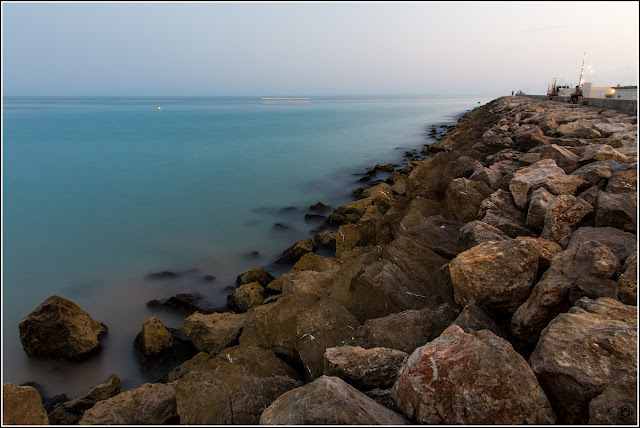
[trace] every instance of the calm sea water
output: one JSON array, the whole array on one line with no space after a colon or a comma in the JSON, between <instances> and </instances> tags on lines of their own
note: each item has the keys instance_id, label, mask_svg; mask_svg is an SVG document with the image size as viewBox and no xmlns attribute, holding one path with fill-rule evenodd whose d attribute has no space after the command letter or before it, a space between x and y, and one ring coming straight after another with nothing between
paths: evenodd
<instances>
[{"instance_id":1,"label":"calm sea water","mask_svg":"<svg viewBox=\"0 0 640 428\"><path fill-rule=\"evenodd\" d=\"M133 353L133 340L151 314L159 317L167 326L177 328L182 317L146 308L148 300L166 298L178 292L202 293L210 306L222 306L237 275L255 266L268 266L280 252L297 240L309 237L313 226L303 221L310 205L320 201L335 207L350 201L350 192L359 186L353 173L366 171L377 163L400 162L405 150L420 149L427 141L425 129L436 123L453 123L461 114L490 100L374 97L314 97L308 102L262 102L260 97L178 97L164 98L4 97L3 102L2 186L3 192L2 346L3 381L17 384L32 381L42 384L48 397L62 392L73 398L110 375L119 375L124 390L156 379L141 371ZM102 353L80 364L28 359L19 341L18 322L54 293L71 300L110 328ZM175 280L145 281L145 275L166 270L188 273ZM272 230L276 221L291 226L291 231L279 232ZM217 277L212 284L201 279L205 274ZM261 253L257 259L248 256L254 251Z\"/></svg>"}]
</instances>

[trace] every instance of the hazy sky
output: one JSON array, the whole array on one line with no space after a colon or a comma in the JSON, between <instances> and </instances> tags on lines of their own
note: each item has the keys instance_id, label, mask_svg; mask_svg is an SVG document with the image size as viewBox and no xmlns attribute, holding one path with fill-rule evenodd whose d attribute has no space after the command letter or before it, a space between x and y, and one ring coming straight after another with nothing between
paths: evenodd
<instances>
[{"instance_id":1,"label":"hazy sky","mask_svg":"<svg viewBox=\"0 0 640 428\"><path fill-rule=\"evenodd\" d=\"M576 85L585 50L587 54L585 79L598 86L638 84L638 2L628 2L455 2L311 3L307 2L145 3L2 3L2 87L4 95L344 95L366 94L501 95L520 89L530 93L544 93L554 77Z\"/></svg>"}]
</instances>

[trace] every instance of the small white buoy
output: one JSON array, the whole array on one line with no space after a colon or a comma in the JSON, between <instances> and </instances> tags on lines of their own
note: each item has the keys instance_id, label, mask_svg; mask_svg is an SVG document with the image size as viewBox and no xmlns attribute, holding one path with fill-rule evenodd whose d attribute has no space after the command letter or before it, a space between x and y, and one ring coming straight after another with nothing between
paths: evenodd
<instances>
[{"instance_id":1,"label":"small white buoy","mask_svg":"<svg viewBox=\"0 0 640 428\"><path fill-rule=\"evenodd\" d=\"M160 111L161 109L161 107L159 107L156 109Z\"/></svg>"}]
</instances>

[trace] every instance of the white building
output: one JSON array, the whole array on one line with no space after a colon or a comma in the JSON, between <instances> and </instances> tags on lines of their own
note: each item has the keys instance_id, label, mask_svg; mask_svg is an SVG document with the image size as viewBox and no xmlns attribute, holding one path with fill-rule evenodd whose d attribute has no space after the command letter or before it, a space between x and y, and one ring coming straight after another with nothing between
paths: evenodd
<instances>
[{"instance_id":1,"label":"white building","mask_svg":"<svg viewBox=\"0 0 640 428\"><path fill-rule=\"evenodd\" d=\"M612 88L613 92L612 98L619 99L637 99L637 86L622 86L618 85Z\"/></svg>"}]
</instances>

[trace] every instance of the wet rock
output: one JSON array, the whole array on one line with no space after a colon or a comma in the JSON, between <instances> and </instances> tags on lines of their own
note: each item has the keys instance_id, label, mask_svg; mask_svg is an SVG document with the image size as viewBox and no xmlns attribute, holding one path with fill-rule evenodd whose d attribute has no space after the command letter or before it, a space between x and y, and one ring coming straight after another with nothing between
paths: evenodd
<instances>
[{"instance_id":1,"label":"wet rock","mask_svg":"<svg viewBox=\"0 0 640 428\"><path fill-rule=\"evenodd\" d=\"M522 356L515 352L509 343L487 330L467 334L460 327L453 325L445 330L437 339L415 350L403 366L393 389L398 405L406 415L421 424L550 424L555 422L551 407L534 374Z\"/></svg>"},{"instance_id":2,"label":"wet rock","mask_svg":"<svg viewBox=\"0 0 640 428\"><path fill-rule=\"evenodd\" d=\"M555 411L560 423L573 424L585 424L589 419L588 407L590 402L619 377L626 375L634 375L637 370L637 314L636 307L624 305L616 300L605 298L594 300L582 298L565 314L561 314L555 318L543 332L536 348L530 358L530 364Z\"/></svg>"},{"instance_id":3,"label":"wet rock","mask_svg":"<svg viewBox=\"0 0 640 428\"><path fill-rule=\"evenodd\" d=\"M555 161L551 159L544 159L526 168L522 169L515 173L509 187L515 202L519 209L526 210L529 204L533 192L539 187L543 187L551 193L557 195L561 195L566 194L575 196L579 188L586 184L585 180L576 175L569 175L565 174L564 170L556 165Z\"/></svg>"},{"instance_id":4,"label":"wet rock","mask_svg":"<svg viewBox=\"0 0 640 428\"><path fill-rule=\"evenodd\" d=\"M532 195L527 214L526 221L527 225L541 230L544 226L546 216L550 208L556 199L557 197L541 187L535 190Z\"/></svg>"},{"instance_id":5,"label":"wet rock","mask_svg":"<svg viewBox=\"0 0 640 428\"><path fill-rule=\"evenodd\" d=\"M521 305L514 314L511 321L511 329L513 334L528 343L533 344L537 342L540 333L556 315L569 309L572 303L584 295L592 298L603 297L617 297L617 287L615 281L611 279L616 273L620 267L618 260L607 247L595 241L587 241L576 247L558 254L552 259L550 267L535 286L526 302Z\"/></svg>"},{"instance_id":6,"label":"wet rock","mask_svg":"<svg viewBox=\"0 0 640 428\"><path fill-rule=\"evenodd\" d=\"M83 416L86 410L90 409L99 401L105 400L114 397L119 394L121 385L120 380L116 375L112 375L108 378L81 395L55 408L49 415L49 420L52 425L74 425L78 423Z\"/></svg>"},{"instance_id":7,"label":"wet rock","mask_svg":"<svg viewBox=\"0 0 640 428\"><path fill-rule=\"evenodd\" d=\"M576 227L585 216L593 211L593 207L584 200L568 195L561 195L556 197L550 206L546 214L544 222L544 227L540 236L543 238L556 242L562 247L566 247L570 241L572 233Z\"/></svg>"},{"instance_id":8,"label":"wet rock","mask_svg":"<svg viewBox=\"0 0 640 428\"><path fill-rule=\"evenodd\" d=\"M244 273L238 276L236 280L236 285L239 286L244 284L248 284L254 282L258 282L261 286L266 286L275 279L274 277L261 267L255 267Z\"/></svg>"},{"instance_id":9,"label":"wet rock","mask_svg":"<svg viewBox=\"0 0 640 428\"><path fill-rule=\"evenodd\" d=\"M163 302L156 300L147 301L147 307L152 308L160 308L178 312L189 315L195 312L207 314L213 313L220 310L219 308L211 308L200 306L199 302L204 297L198 294L184 293L179 293L170 297Z\"/></svg>"},{"instance_id":10,"label":"wet rock","mask_svg":"<svg viewBox=\"0 0 640 428\"><path fill-rule=\"evenodd\" d=\"M227 359L215 358L201 365L198 370L186 374L176 382L176 402L181 424L192 425L200 424L211 425L233 424L256 425L263 410L279 396L285 392L301 385L299 381L280 375L271 376L260 373L252 373L240 362L232 358Z\"/></svg>"},{"instance_id":11,"label":"wet rock","mask_svg":"<svg viewBox=\"0 0 640 428\"><path fill-rule=\"evenodd\" d=\"M237 343L238 338L244 326L246 314L223 313L206 315L198 313L194 313L183 321L178 328L192 344L196 347L198 351L216 354L226 347L232 346Z\"/></svg>"},{"instance_id":12,"label":"wet rock","mask_svg":"<svg viewBox=\"0 0 640 428\"><path fill-rule=\"evenodd\" d=\"M151 316L149 320L142 324L142 330L136 337L134 341L134 347L137 356L144 367L154 367L163 366L176 361L188 359L193 356L196 352L195 348L188 342L178 337L176 333L167 329L157 317Z\"/></svg>"},{"instance_id":13,"label":"wet rock","mask_svg":"<svg viewBox=\"0 0 640 428\"><path fill-rule=\"evenodd\" d=\"M264 301L267 295L264 287L259 282L251 282L253 283L243 284L227 297L227 305L232 311L239 312L245 312L250 308L254 306L263 304Z\"/></svg>"},{"instance_id":14,"label":"wet rock","mask_svg":"<svg viewBox=\"0 0 640 428\"><path fill-rule=\"evenodd\" d=\"M309 209L313 211L321 213L325 213L329 211L331 208L330 206L326 205L321 202L317 202L317 203L310 206Z\"/></svg>"},{"instance_id":15,"label":"wet rock","mask_svg":"<svg viewBox=\"0 0 640 428\"><path fill-rule=\"evenodd\" d=\"M408 424L409 422L402 416L377 403L373 400L337 377L323 376L311 383L283 394L264 410L259 421L261 425L298 425L309 424L314 425L327 424L350 425L367 425L371 424L394 425Z\"/></svg>"},{"instance_id":16,"label":"wet rock","mask_svg":"<svg viewBox=\"0 0 640 428\"><path fill-rule=\"evenodd\" d=\"M304 218L306 223L321 223L327 219L327 217L322 215L316 214L305 214Z\"/></svg>"},{"instance_id":17,"label":"wet rock","mask_svg":"<svg viewBox=\"0 0 640 428\"><path fill-rule=\"evenodd\" d=\"M566 249L572 249L587 241L592 240L596 241L608 247L617 258L622 262L632 253L637 250L637 238L634 234L611 227L581 227L574 232Z\"/></svg>"},{"instance_id":18,"label":"wet rock","mask_svg":"<svg viewBox=\"0 0 640 428\"><path fill-rule=\"evenodd\" d=\"M177 422L176 395L175 384L146 383L141 386L119 394L111 398L97 402L94 406L86 411L78 424L82 425L144 425L149 424L154 425L169 424Z\"/></svg>"},{"instance_id":19,"label":"wet rock","mask_svg":"<svg viewBox=\"0 0 640 428\"><path fill-rule=\"evenodd\" d=\"M297 262L304 254L311 252L315 252L317 246L312 239L308 239L297 242L282 253L276 261L276 263L285 264L293 264Z\"/></svg>"},{"instance_id":20,"label":"wet rock","mask_svg":"<svg viewBox=\"0 0 640 428\"><path fill-rule=\"evenodd\" d=\"M637 258L637 251L628 256L622 269L622 273L619 278L617 284L619 289L618 296L618 300L628 305L637 305L637 267L638 263Z\"/></svg>"},{"instance_id":21,"label":"wet rock","mask_svg":"<svg viewBox=\"0 0 640 428\"><path fill-rule=\"evenodd\" d=\"M459 311L449 304L443 304L433 309L409 310L379 318L369 319L355 331L353 345L369 349L379 347L389 348L409 353L418 347L438 337L444 330L456 317Z\"/></svg>"},{"instance_id":22,"label":"wet rock","mask_svg":"<svg viewBox=\"0 0 640 428\"><path fill-rule=\"evenodd\" d=\"M273 227L273 230L276 231L288 231L292 230L290 226L280 223L275 223Z\"/></svg>"},{"instance_id":23,"label":"wet rock","mask_svg":"<svg viewBox=\"0 0 640 428\"><path fill-rule=\"evenodd\" d=\"M589 424L594 425L637 425L637 376L623 375L609 385L603 392L592 400L589 404Z\"/></svg>"},{"instance_id":24,"label":"wet rock","mask_svg":"<svg viewBox=\"0 0 640 428\"><path fill-rule=\"evenodd\" d=\"M628 232L635 233L637 229L637 195L628 193L621 193L615 194L607 192L601 191L596 198L595 205L595 227L614 227Z\"/></svg>"},{"instance_id":25,"label":"wet rock","mask_svg":"<svg viewBox=\"0 0 640 428\"><path fill-rule=\"evenodd\" d=\"M99 340L107 331L107 326L93 318L74 303L58 296L52 296L39 306L19 323L20 337L25 352L31 357L39 357L72 360L82 359L100 350L101 346Z\"/></svg>"},{"instance_id":26,"label":"wet rock","mask_svg":"<svg viewBox=\"0 0 640 428\"><path fill-rule=\"evenodd\" d=\"M162 272L150 274L145 277L146 280L153 280L170 279L177 278L178 274L175 273L170 271L162 271Z\"/></svg>"},{"instance_id":27,"label":"wet rock","mask_svg":"<svg viewBox=\"0 0 640 428\"><path fill-rule=\"evenodd\" d=\"M460 229L460 246L463 251L471 248L481 243L489 241L498 241L511 239L505 233L493 226L478 220L476 220L468 223Z\"/></svg>"},{"instance_id":28,"label":"wet rock","mask_svg":"<svg viewBox=\"0 0 640 428\"><path fill-rule=\"evenodd\" d=\"M456 302L460 305L465 305L473 300L477 304L493 309L513 312L526 300L529 295L530 288L536 276L541 249L538 243L520 238L514 240L502 241L487 241L460 254L449 264Z\"/></svg>"},{"instance_id":29,"label":"wet rock","mask_svg":"<svg viewBox=\"0 0 640 428\"><path fill-rule=\"evenodd\" d=\"M359 347L346 346L334 348L327 348L324 355L324 375L338 377L361 391L371 390L377 388L384 389L393 386L399 369L403 361L408 357L407 353L388 348L379 348L366 349Z\"/></svg>"},{"instance_id":30,"label":"wet rock","mask_svg":"<svg viewBox=\"0 0 640 428\"><path fill-rule=\"evenodd\" d=\"M3 425L48 425L49 421L41 400L41 396L36 389L30 386L19 386L8 383L3 383L3 404L2 421Z\"/></svg>"},{"instance_id":31,"label":"wet rock","mask_svg":"<svg viewBox=\"0 0 640 428\"><path fill-rule=\"evenodd\" d=\"M385 165L382 165L378 163L377 165L376 163L375 169L378 170L388 172L393 172L394 170L394 165L390 163Z\"/></svg>"}]
</instances>

